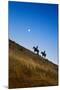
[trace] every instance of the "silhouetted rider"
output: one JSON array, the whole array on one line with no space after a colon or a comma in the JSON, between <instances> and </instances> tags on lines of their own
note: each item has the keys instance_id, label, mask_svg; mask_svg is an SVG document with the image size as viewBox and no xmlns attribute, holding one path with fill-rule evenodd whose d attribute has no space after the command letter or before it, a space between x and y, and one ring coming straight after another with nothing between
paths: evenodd
<instances>
[{"instance_id":1,"label":"silhouetted rider","mask_svg":"<svg viewBox=\"0 0 60 90\"><path fill-rule=\"evenodd\" d=\"M36 46L36 49L38 49L38 46Z\"/></svg>"}]
</instances>

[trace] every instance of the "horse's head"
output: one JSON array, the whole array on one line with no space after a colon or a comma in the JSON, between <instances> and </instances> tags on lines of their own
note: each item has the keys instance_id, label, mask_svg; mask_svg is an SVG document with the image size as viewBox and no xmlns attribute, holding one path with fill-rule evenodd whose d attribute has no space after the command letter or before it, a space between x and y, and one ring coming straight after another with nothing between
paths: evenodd
<instances>
[{"instance_id":1,"label":"horse's head","mask_svg":"<svg viewBox=\"0 0 60 90\"><path fill-rule=\"evenodd\" d=\"M35 49L34 45L33 48L34 49Z\"/></svg>"}]
</instances>

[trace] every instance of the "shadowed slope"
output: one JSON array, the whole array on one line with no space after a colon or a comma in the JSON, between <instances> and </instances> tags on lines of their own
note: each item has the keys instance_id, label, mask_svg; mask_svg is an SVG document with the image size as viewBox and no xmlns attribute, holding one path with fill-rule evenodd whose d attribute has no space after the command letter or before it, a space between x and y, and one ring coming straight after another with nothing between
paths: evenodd
<instances>
[{"instance_id":1,"label":"shadowed slope","mask_svg":"<svg viewBox=\"0 0 60 90\"><path fill-rule=\"evenodd\" d=\"M10 40L9 41L9 88L17 88L24 87L22 88L26 87L30 87L34 86L32 87L39 86L53 86L58 85L58 66L54 64L46 59L45 59L40 56L35 54L31 51L25 48Z\"/></svg>"}]
</instances>

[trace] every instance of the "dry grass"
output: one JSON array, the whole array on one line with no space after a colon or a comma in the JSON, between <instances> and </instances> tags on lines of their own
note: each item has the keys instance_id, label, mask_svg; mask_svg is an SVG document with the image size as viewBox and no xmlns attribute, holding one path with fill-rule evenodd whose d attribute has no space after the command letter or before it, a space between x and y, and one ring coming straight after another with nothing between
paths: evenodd
<instances>
[{"instance_id":1,"label":"dry grass","mask_svg":"<svg viewBox=\"0 0 60 90\"><path fill-rule=\"evenodd\" d=\"M58 85L58 66L52 63L47 60L42 58L42 57L37 55L21 46L20 46L17 44L11 41L9 41L9 88L17 88L24 87L22 88L26 87L30 87L41 86L53 86Z\"/></svg>"}]
</instances>

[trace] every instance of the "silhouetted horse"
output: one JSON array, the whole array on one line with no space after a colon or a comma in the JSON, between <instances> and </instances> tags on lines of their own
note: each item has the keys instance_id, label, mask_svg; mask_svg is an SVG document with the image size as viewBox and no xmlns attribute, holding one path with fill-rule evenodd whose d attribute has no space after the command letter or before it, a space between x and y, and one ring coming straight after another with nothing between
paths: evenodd
<instances>
[{"instance_id":1,"label":"silhouetted horse","mask_svg":"<svg viewBox=\"0 0 60 90\"><path fill-rule=\"evenodd\" d=\"M43 55L41 56L46 57L46 55L45 51L40 53Z\"/></svg>"},{"instance_id":2,"label":"silhouetted horse","mask_svg":"<svg viewBox=\"0 0 60 90\"><path fill-rule=\"evenodd\" d=\"M35 53L36 51L39 56L39 53L38 46L35 47L33 47Z\"/></svg>"}]
</instances>

